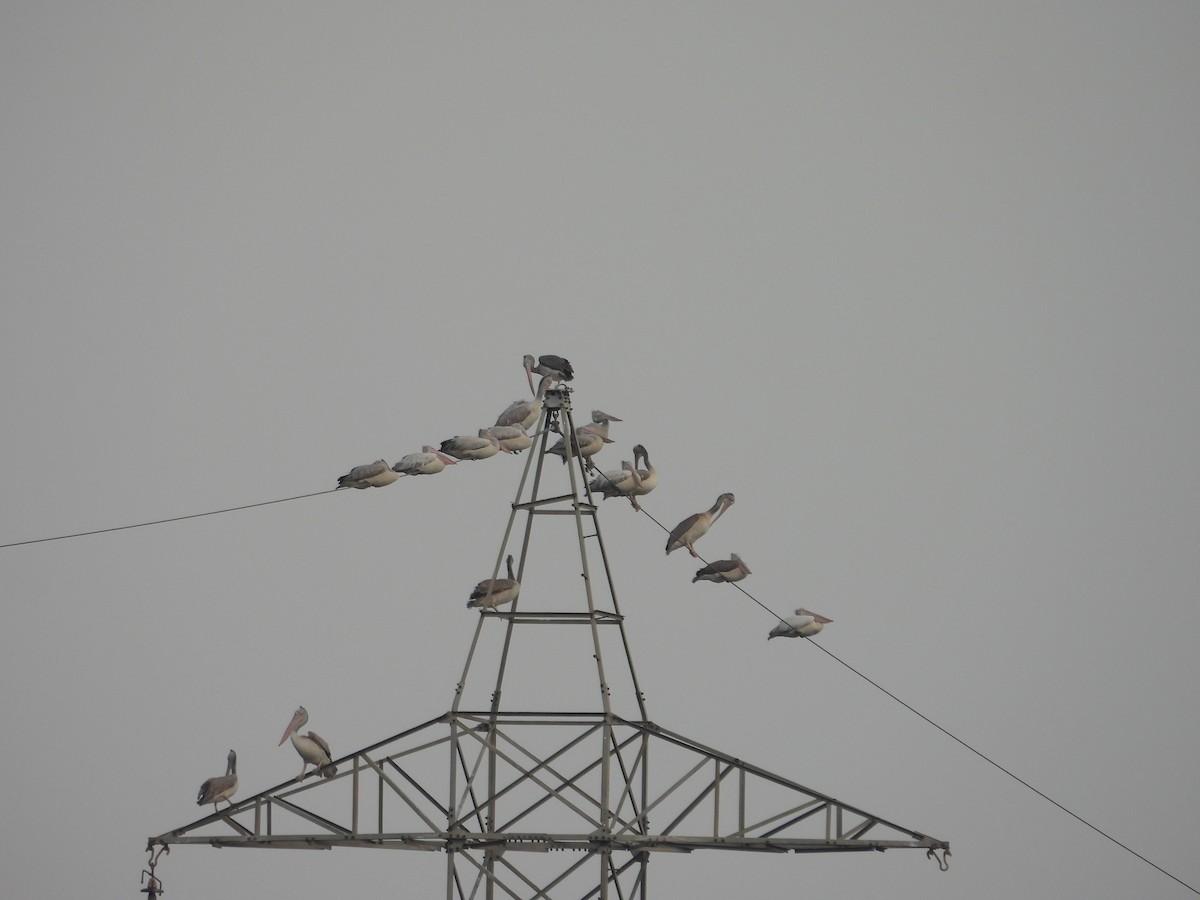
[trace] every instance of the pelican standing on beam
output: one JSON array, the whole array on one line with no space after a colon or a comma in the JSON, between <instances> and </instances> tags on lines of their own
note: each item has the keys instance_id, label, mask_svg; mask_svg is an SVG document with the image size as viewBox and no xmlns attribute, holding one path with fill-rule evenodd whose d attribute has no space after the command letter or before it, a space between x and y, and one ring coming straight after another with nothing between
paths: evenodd
<instances>
[{"instance_id":1,"label":"pelican standing on beam","mask_svg":"<svg viewBox=\"0 0 1200 900\"><path fill-rule=\"evenodd\" d=\"M634 463L629 461L623 461L621 470L611 470L600 473L590 482L589 487L592 492L601 494L605 500L615 497L630 497L638 482L638 474Z\"/></svg>"},{"instance_id":2,"label":"pelican standing on beam","mask_svg":"<svg viewBox=\"0 0 1200 900\"><path fill-rule=\"evenodd\" d=\"M751 571L738 554L732 553L730 559L715 561L698 570L692 581L694 583L701 580L719 583L724 582L737 582L749 575Z\"/></svg>"},{"instance_id":3,"label":"pelican standing on beam","mask_svg":"<svg viewBox=\"0 0 1200 900\"><path fill-rule=\"evenodd\" d=\"M228 752L226 773L221 776L216 776L205 780L200 787L197 798L197 804L202 806L212 802L216 813L218 801L224 800L232 807L230 798L236 791L238 783L236 771L236 753L232 749Z\"/></svg>"},{"instance_id":4,"label":"pelican standing on beam","mask_svg":"<svg viewBox=\"0 0 1200 900\"><path fill-rule=\"evenodd\" d=\"M571 449L575 455L588 461L588 469L593 468L589 458L600 451L605 443L614 443L608 436L609 426L612 421L623 421L617 417L599 410L592 410L592 424L576 427ZM547 452L561 456L565 464L567 458L566 438L560 438Z\"/></svg>"},{"instance_id":5,"label":"pelican standing on beam","mask_svg":"<svg viewBox=\"0 0 1200 900\"><path fill-rule=\"evenodd\" d=\"M671 531L666 547L666 554L685 546L693 557L697 556L693 546L694 542L704 535L716 521L735 500L734 495L727 492L720 495L709 510L691 515L682 521Z\"/></svg>"},{"instance_id":6,"label":"pelican standing on beam","mask_svg":"<svg viewBox=\"0 0 1200 900\"><path fill-rule=\"evenodd\" d=\"M821 631L824 624L830 624L832 620L819 614L801 608L796 610L795 615L785 617L771 631L768 636L768 640L775 637L795 638L800 637L810 637Z\"/></svg>"},{"instance_id":7,"label":"pelican standing on beam","mask_svg":"<svg viewBox=\"0 0 1200 900\"><path fill-rule=\"evenodd\" d=\"M560 382L573 380L574 374L573 369L569 361L562 357L553 355L543 355L538 358L536 366L532 355L524 355L523 364L526 371L531 393L535 393L533 386L532 376L534 372Z\"/></svg>"},{"instance_id":8,"label":"pelican standing on beam","mask_svg":"<svg viewBox=\"0 0 1200 900\"><path fill-rule=\"evenodd\" d=\"M393 471L403 476L411 476L435 474L440 473L448 465L456 465L456 460L426 444L419 453L411 453L404 456L392 467Z\"/></svg>"},{"instance_id":9,"label":"pelican standing on beam","mask_svg":"<svg viewBox=\"0 0 1200 900\"><path fill-rule=\"evenodd\" d=\"M365 489L371 487L381 487L392 483L400 476L393 471L382 458L372 463L356 466L338 479L338 489L347 488Z\"/></svg>"},{"instance_id":10,"label":"pelican standing on beam","mask_svg":"<svg viewBox=\"0 0 1200 900\"><path fill-rule=\"evenodd\" d=\"M313 765L322 777L329 778L336 774L337 769L332 764L330 745L316 733L310 730L306 735L301 735L297 732L308 722L308 714L304 706L299 706L279 743L280 747L290 736L291 743L303 760L303 766L297 780L302 781L308 766Z\"/></svg>"},{"instance_id":11,"label":"pelican standing on beam","mask_svg":"<svg viewBox=\"0 0 1200 900\"><path fill-rule=\"evenodd\" d=\"M501 605L507 604L516 600L520 589L520 583L515 577L513 567L514 557L509 553L506 561L508 578L486 579L478 583L471 593L466 606L470 608L489 608L494 609Z\"/></svg>"},{"instance_id":12,"label":"pelican standing on beam","mask_svg":"<svg viewBox=\"0 0 1200 900\"><path fill-rule=\"evenodd\" d=\"M490 430L497 439L501 447L514 454L529 448L533 443L533 438L529 436L524 428L518 425L493 426Z\"/></svg>"}]
</instances>

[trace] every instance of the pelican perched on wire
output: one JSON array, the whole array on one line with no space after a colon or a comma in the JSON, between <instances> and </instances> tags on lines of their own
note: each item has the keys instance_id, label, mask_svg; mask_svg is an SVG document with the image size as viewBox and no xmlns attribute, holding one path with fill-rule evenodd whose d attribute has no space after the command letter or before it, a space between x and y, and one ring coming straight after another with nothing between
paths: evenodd
<instances>
[{"instance_id":1,"label":"pelican perched on wire","mask_svg":"<svg viewBox=\"0 0 1200 900\"><path fill-rule=\"evenodd\" d=\"M508 426L493 426L490 430L497 439L501 447L515 454L532 446L533 438L527 434L525 428L519 425L510 425Z\"/></svg>"},{"instance_id":2,"label":"pelican perched on wire","mask_svg":"<svg viewBox=\"0 0 1200 900\"><path fill-rule=\"evenodd\" d=\"M372 463L356 466L338 479L338 489L349 488L364 489L372 487L381 487L392 483L400 476L393 471L383 459L379 459Z\"/></svg>"},{"instance_id":3,"label":"pelican perched on wire","mask_svg":"<svg viewBox=\"0 0 1200 900\"><path fill-rule=\"evenodd\" d=\"M810 637L820 632L825 624L830 624L832 620L819 614L801 608L796 610L795 615L783 618L769 633L768 640L775 637L795 638L800 637Z\"/></svg>"},{"instance_id":4,"label":"pelican perched on wire","mask_svg":"<svg viewBox=\"0 0 1200 900\"><path fill-rule=\"evenodd\" d=\"M562 357L553 355L543 355L539 357L536 364L533 355L525 355L523 361L530 387L531 393L535 392L533 387L532 374L536 372L540 375L550 377L553 381L573 381L574 374L573 369L569 361Z\"/></svg>"},{"instance_id":5,"label":"pelican perched on wire","mask_svg":"<svg viewBox=\"0 0 1200 900\"><path fill-rule=\"evenodd\" d=\"M711 508L704 512L694 514L684 519L671 531L666 547L666 554L685 546L693 557L697 556L693 546L694 542L704 535L729 506L733 504L735 500L733 493L722 493Z\"/></svg>"},{"instance_id":6,"label":"pelican perched on wire","mask_svg":"<svg viewBox=\"0 0 1200 900\"><path fill-rule=\"evenodd\" d=\"M322 777L329 778L336 774L337 769L332 763L332 756L329 744L315 732L310 730L306 735L299 735L299 731L308 721L308 713L304 707L300 705L295 712L278 746L290 737L291 743L303 760L303 765L297 780L302 780L310 763Z\"/></svg>"},{"instance_id":7,"label":"pelican perched on wire","mask_svg":"<svg viewBox=\"0 0 1200 900\"><path fill-rule=\"evenodd\" d=\"M709 564L698 570L692 582L703 581L720 582L737 582L748 576L752 572L737 553L732 553L730 558L726 560L718 560Z\"/></svg>"},{"instance_id":8,"label":"pelican perched on wire","mask_svg":"<svg viewBox=\"0 0 1200 900\"><path fill-rule=\"evenodd\" d=\"M445 440L441 443L440 451L461 460L478 460L490 458L499 452L510 453L508 449L502 445L490 429L480 429L477 436L461 435Z\"/></svg>"},{"instance_id":9,"label":"pelican perched on wire","mask_svg":"<svg viewBox=\"0 0 1200 900\"><path fill-rule=\"evenodd\" d=\"M510 553L506 560L508 578L486 579L478 583L472 591L466 606L470 608L488 608L493 609L516 600L520 590L520 582L516 579L513 568L514 558Z\"/></svg>"},{"instance_id":10,"label":"pelican perched on wire","mask_svg":"<svg viewBox=\"0 0 1200 900\"><path fill-rule=\"evenodd\" d=\"M197 804L202 806L212 802L216 813L218 801L224 800L232 807L230 797L237 791L238 779L236 772L236 752L231 749L228 754L226 771L224 775L206 779L200 787L197 798Z\"/></svg>"},{"instance_id":11,"label":"pelican perched on wire","mask_svg":"<svg viewBox=\"0 0 1200 900\"><path fill-rule=\"evenodd\" d=\"M658 485L659 475L657 471L651 463L647 450L641 443L633 447L635 470L637 474L636 485L629 495L632 506L636 510L641 510L636 498L648 494ZM638 468L639 456L645 468Z\"/></svg>"},{"instance_id":12,"label":"pelican perched on wire","mask_svg":"<svg viewBox=\"0 0 1200 900\"><path fill-rule=\"evenodd\" d=\"M638 474L634 463L627 460L622 462L621 470L610 470L599 473L590 483L589 487L592 492L602 494L604 499L610 499L616 497L630 497L638 481Z\"/></svg>"},{"instance_id":13,"label":"pelican perched on wire","mask_svg":"<svg viewBox=\"0 0 1200 900\"><path fill-rule=\"evenodd\" d=\"M424 445L421 452L407 454L403 457L393 466L392 470L402 476L411 476L437 474L444 470L447 465L456 465L456 460L452 457L443 453L429 445Z\"/></svg>"},{"instance_id":14,"label":"pelican perched on wire","mask_svg":"<svg viewBox=\"0 0 1200 900\"><path fill-rule=\"evenodd\" d=\"M545 393L553 380L550 375L545 375L541 380L533 400L515 400L497 417L496 426L520 426L526 429L533 427L537 422L542 410Z\"/></svg>"}]
</instances>

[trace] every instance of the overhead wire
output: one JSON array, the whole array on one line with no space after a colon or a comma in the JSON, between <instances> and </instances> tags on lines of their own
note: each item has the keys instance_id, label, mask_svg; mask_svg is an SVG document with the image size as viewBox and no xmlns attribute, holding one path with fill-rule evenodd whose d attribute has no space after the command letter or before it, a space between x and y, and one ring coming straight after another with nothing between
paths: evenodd
<instances>
[{"instance_id":1,"label":"overhead wire","mask_svg":"<svg viewBox=\"0 0 1200 900\"><path fill-rule=\"evenodd\" d=\"M811 638L807 641L839 664L978 757L1098 834L1195 894L1200 895L1200 890L1171 873L1126 844L1060 803L950 731ZM305 494L208 511L105 528L0 544L0 549L69 539L181 521L283 503L338 492L340 487ZM787 624L784 618L736 582L728 582L750 600L779 621ZM669 535L671 530L639 504L638 511ZM702 556L694 554L705 565L711 564ZM606 474L597 470L599 477L607 479Z\"/></svg>"},{"instance_id":2,"label":"overhead wire","mask_svg":"<svg viewBox=\"0 0 1200 900\"><path fill-rule=\"evenodd\" d=\"M817 642L810 636L807 641L845 668L972 753L1101 836L1192 892L1200 896L1200 890L1160 866L1142 854L1057 801L947 729ZM787 623L781 616L736 582L727 582L760 607L781 622ZM639 510L662 530L670 535L670 530L639 504ZM709 561L697 553L694 557L707 566Z\"/></svg>"}]
</instances>

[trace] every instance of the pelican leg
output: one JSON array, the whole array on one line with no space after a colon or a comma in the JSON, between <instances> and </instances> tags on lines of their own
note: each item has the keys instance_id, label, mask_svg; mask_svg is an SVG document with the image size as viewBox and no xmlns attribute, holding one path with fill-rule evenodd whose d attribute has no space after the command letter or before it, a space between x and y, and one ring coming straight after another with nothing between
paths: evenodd
<instances>
[{"instance_id":1,"label":"pelican leg","mask_svg":"<svg viewBox=\"0 0 1200 900\"><path fill-rule=\"evenodd\" d=\"M691 543L687 543L686 546L690 553L693 558L697 558L698 556Z\"/></svg>"}]
</instances>

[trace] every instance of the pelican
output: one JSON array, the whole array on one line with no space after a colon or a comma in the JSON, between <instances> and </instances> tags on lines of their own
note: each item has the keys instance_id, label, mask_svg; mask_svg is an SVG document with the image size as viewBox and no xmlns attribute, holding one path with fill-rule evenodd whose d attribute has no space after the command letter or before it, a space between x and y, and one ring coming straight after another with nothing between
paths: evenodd
<instances>
[{"instance_id":1,"label":"pelican","mask_svg":"<svg viewBox=\"0 0 1200 900\"><path fill-rule=\"evenodd\" d=\"M306 735L301 735L297 732L308 722L308 714L304 707L300 705L295 712L278 746L290 737L292 744L303 760L303 766L297 780L303 780L307 767L311 764L322 777L329 778L336 774L337 769L332 763L330 745L311 729Z\"/></svg>"},{"instance_id":2,"label":"pelican","mask_svg":"<svg viewBox=\"0 0 1200 900\"><path fill-rule=\"evenodd\" d=\"M531 392L534 393L532 378L532 373L536 372L541 375L547 376L556 381L572 381L574 374L572 366L565 358L553 355L543 355L538 358L536 366L532 355L524 355L523 365L526 370Z\"/></svg>"},{"instance_id":3,"label":"pelican","mask_svg":"<svg viewBox=\"0 0 1200 900\"><path fill-rule=\"evenodd\" d=\"M500 443L490 429L480 429L477 436L461 435L442 441L440 451L461 460L477 460L489 458L499 452L511 452Z\"/></svg>"},{"instance_id":4,"label":"pelican","mask_svg":"<svg viewBox=\"0 0 1200 900\"><path fill-rule=\"evenodd\" d=\"M508 578L486 579L478 583L471 593L466 606L470 608L483 607L493 609L516 600L520 589L520 582L516 580L513 568L514 557L510 553L506 561Z\"/></svg>"},{"instance_id":5,"label":"pelican","mask_svg":"<svg viewBox=\"0 0 1200 900\"><path fill-rule=\"evenodd\" d=\"M671 531L666 547L668 556L673 550L686 547L693 557L697 556L693 546L694 542L707 533L712 525L735 500L733 493L722 493L709 510L689 516L682 521Z\"/></svg>"},{"instance_id":6,"label":"pelican","mask_svg":"<svg viewBox=\"0 0 1200 900\"><path fill-rule=\"evenodd\" d=\"M503 448L515 454L530 447L534 439L527 434L525 428L519 425L511 425L509 426L493 426L490 430Z\"/></svg>"},{"instance_id":7,"label":"pelican","mask_svg":"<svg viewBox=\"0 0 1200 900\"><path fill-rule=\"evenodd\" d=\"M373 463L356 466L338 479L338 489L347 488L365 489L369 487L381 487L392 483L400 476L388 466L385 460L379 459Z\"/></svg>"},{"instance_id":8,"label":"pelican","mask_svg":"<svg viewBox=\"0 0 1200 900\"><path fill-rule=\"evenodd\" d=\"M611 470L600 473L590 482L589 487L592 492L602 494L604 499L609 499L615 497L627 497L631 495L638 482L638 474L634 463L629 461L623 461L621 470Z\"/></svg>"},{"instance_id":9,"label":"pelican","mask_svg":"<svg viewBox=\"0 0 1200 900\"><path fill-rule=\"evenodd\" d=\"M421 452L408 454L403 457L392 467L393 471L403 476L410 476L434 474L441 472L448 465L456 465L456 460L428 445L424 445Z\"/></svg>"},{"instance_id":10,"label":"pelican","mask_svg":"<svg viewBox=\"0 0 1200 900\"><path fill-rule=\"evenodd\" d=\"M232 749L228 752L226 773L221 776L216 776L205 780L200 787L197 798L197 804L202 806L212 802L216 813L218 801L224 800L232 807L230 798L236 791L238 783L236 771L236 753Z\"/></svg>"},{"instance_id":11,"label":"pelican","mask_svg":"<svg viewBox=\"0 0 1200 900\"><path fill-rule=\"evenodd\" d=\"M605 443L614 443L608 436L610 422L623 420L600 410L592 410L592 424L576 427L572 450L576 455L587 459L599 452ZM561 438L547 452L561 456L565 464L567 459L566 438Z\"/></svg>"},{"instance_id":12,"label":"pelican","mask_svg":"<svg viewBox=\"0 0 1200 900\"><path fill-rule=\"evenodd\" d=\"M824 625L833 621L819 614L801 608L796 610L795 614L784 618L771 631L768 636L768 640L775 637L786 637L790 638L803 637L811 637L821 631Z\"/></svg>"},{"instance_id":13,"label":"pelican","mask_svg":"<svg viewBox=\"0 0 1200 900\"><path fill-rule=\"evenodd\" d=\"M637 484L630 494L630 500L634 510L641 510L636 498L647 494L654 490L658 482L658 473L651 463L646 449L643 445L639 444L634 446L634 464L637 475ZM639 455L645 468L637 470Z\"/></svg>"},{"instance_id":14,"label":"pelican","mask_svg":"<svg viewBox=\"0 0 1200 900\"><path fill-rule=\"evenodd\" d=\"M730 559L715 561L698 570L692 581L694 583L701 580L719 583L724 582L737 582L749 575L751 571L738 554L732 553Z\"/></svg>"},{"instance_id":15,"label":"pelican","mask_svg":"<svg viewBox=\"0 0 1200 900\"><path fill-rule=\"evenodd\" d=\"M541 380L537 391L533 400L515 400L497 417L496 426L509 426L518 425L526 429L532 428L538 420L542 410L545 392L553 381L550 375L545 375Z\"/></svg>"}]
</instances>

